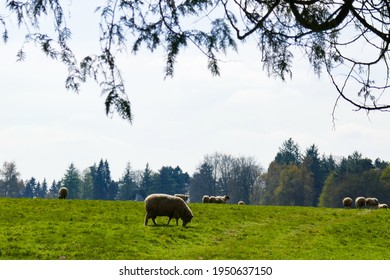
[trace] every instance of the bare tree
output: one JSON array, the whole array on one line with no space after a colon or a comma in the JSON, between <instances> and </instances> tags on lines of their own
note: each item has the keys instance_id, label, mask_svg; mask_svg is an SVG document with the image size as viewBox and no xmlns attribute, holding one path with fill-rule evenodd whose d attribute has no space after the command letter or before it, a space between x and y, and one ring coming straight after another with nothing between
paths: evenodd
<instances>
[{"instance_id":1,"label":"bare tree","mask_svg":"<svg viewBox=\"0 0 390 280\"><path fill-rule=\"evenodd\" d=\"M24 186L23 182L19 179L20 175L20 174L17 170L15 162L4 162L3 167L0 171L0 177L1 175L0 184L0 196L5 197L16 197L21 194L20 193Z\"/></svg>"}]
</instances>

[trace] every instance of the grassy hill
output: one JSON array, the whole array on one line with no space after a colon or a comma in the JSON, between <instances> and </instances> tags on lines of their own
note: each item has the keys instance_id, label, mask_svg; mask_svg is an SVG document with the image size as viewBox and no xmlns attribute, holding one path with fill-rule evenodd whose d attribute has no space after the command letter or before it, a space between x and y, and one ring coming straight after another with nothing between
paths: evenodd
<instances>
[{"instance_id":1,"label":"grassy hill","mask_svg":"<svg viewBox=\"0 0 390 280\"><path fill-rule=\"evenodd\" d=\"M186 227L176 226L174 220L166 227L167 217L157 217L158 226L143 225L145 211L143 202L119 201L47 200L39 199L0 199L0 259L47 259L51 260L62 259L82 260L135 259L181 259L185 260L236 259L296 260L303 259L327 260L334 259L390 259L390 210L385 209L377 210L336 209L326 208L222 205L214 204L189 204L194 214L194 220Z\"/></svg>"}]
</instances>

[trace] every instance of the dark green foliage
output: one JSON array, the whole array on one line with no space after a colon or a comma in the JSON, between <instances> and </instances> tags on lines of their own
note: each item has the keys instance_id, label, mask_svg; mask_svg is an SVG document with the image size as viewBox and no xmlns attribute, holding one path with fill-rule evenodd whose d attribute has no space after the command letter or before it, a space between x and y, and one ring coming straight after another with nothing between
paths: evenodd
<instances>
[{"instance_id":1,"label":"dark green foliage","mask_svg":"<svg viewBox=\"0 0 390 280\"><path fill-rule=\"evenodd\" d=\"M22 194L22 197L29 198L34 198L35 194L36 184L36 180L33 176L31 179L26 182L25 187Z\"/></svg>"},{"instance_id":2,"label":"dark green foliage","mask_svg":"<svg viewBox=\"0 0 390 280\"><path fill-rule=\"evenodd\" d=\"M109 167L108 160L104 161L101 159L98 166L94 165L95 166L90 167L92 177L93 187L93 199L103 200L107 200L107 199L111 200L116 199L117 194L118 190L118 184L111 179L111 173Z\"/></svg>"},{"instance_id":3,"label":"dark green foliage","mask_svg":"<svg viewBox=\"0 0 390 280\"><path fill-rule=\"evenodd\" d=\"M301 163L301 157L300 149L297 143L295 143L290 137L289 139L283 142L282 147L279 148L279 152L277 154L275 158L275 162L278 164L283 165L293 164L298 165Z\"/></svg>"},{"instance_id":4,"label":"dark green foliage","mask_svg":"<svg viewBox=\"0 0 390 280\"><path fill-rule=\"evenodd\" d=\"M388 166L383 165L384 169L375 168L370 159L362 157L361 153L355 152L351 155L342 159L340 164L330 174L325 182L320 198L319 206L328 207L342 207L341 201L344 197L348 196L355 198L359 196L368 197L376 197L380 203L387 203L390 199L390 184L386 177Z\"/></svg>"},{"instance_id":5,"label":"dark green foliage","mask_svg":"<svg viewBox=\"0 0 390 280\"><path fill-rule=\"evenodd\" d=\"M146 166L143 172L142 176L142 180L140 186L140 190L144 195L145 193L145 197L150 194L153 193L154 185L154 180L153 171L150 169L149 164L146 164Z\"/></svg>"},{"instance_id":6,"label":"dark green foliage","mask_svg":"<svg viewBox=\"0 0 390 280\"><path fill-rule=\"evenodd\" d=\"M201 166L198 167L197 171L193 174L189 189L190 199L191 197L191 202L201 202L202 200L203 195L208 195L213 193L213 190L215 183L213 176L213 170L212 166L206 163L202 163Z\"/></svg>"},{"instance_id":7,"label":"dark green foliage","mask_svg":"<svg viewBox=\"0 0 390 280\"><path fill-rule=\"evenodd\" d=\"M138 188L137 184L135 181L135 177L134 172L131 167L129 163L128 163L126 167L125 171L122 177L119 181L118 186L119 190L118 191L118 199L121 200L133 200L135 199Z\"/></svg>"},{"instance_id":8,"label":"dark green foliage","mask_svg":"<svg viewBox=\"0 0 390 280\"><path fill-rule=\"evenodd\" d=\"M172 195L176 193L183 194L188 192L188 187L190 178L187 173L183 173L180 167L173 168L169 166L163 166L159 171L157 181L155 187L156 192L161 193L170 194Z\"/></svg>"},{"instance_id":9,"label":"dark green foliage","mask_svg":"<svg viewBox=\"0 0 390 280\"><path fill-rule=\"evenodd\" d=\"M100 53L88 55L78 60L70 46L72 32L66 24L69 13L65 10L66 6L58 0L45 1L29 0L27 1L5 1L7 17L0 15L0 25L3 43L9 40L8 24L14 17L19 26L26 26L25 42L17 53L17 58L20 62L27 57L23 47L30 42L36 45L49 57L63 62L68 68L65 88L80 92L80 84L91 78L98 82L105 97L106 114L118 113L121 117L132 123L132 113L123 78L118 67L116 54L129 50L137 54L143 46L152 51L162 49L165 53L165 77L174 76L174 68L181 51L191 45L196 47L206 58L208 68L213 75L220 75L219 56L228 54L229 50L237 51L237 42L247 42L249 37L257 41L264 68L268 74L285 80L292 77L295 49L300 49L307 59L316 74L321 75L324 70L328 73L340 97L349 102L359 109L374 110L384 110L389 108L390 104L380 104L379 100L383 91L389 87L389 80L384 76L380 83L375 81L372 76L389 71L389 6L387 1L374 2L365 0L358 6L352 0L344 1L251 0L237 1L202 0L170 1L146 1L108 0L94 11L100 14ZM362 47L374 56L363 56L356 58L351 51ZM349 89L353 90L362 102L357 102L346 95ZM53 25L49 30L43 30L41 22L52 19ZM346 34L350 40L345 42ZM338 80L341 75L344 79Z\"/></svg>"},{"instance_id":10,"label":"dark green foliage","mask_svg":"<svg viewBox=\"0 0 390 280\"><path fill-rule=\"evenodd\" d=\"M73 163L71 163L66 172L61 182L63 187L64 185L68 190L68 194L67 198L70 199L76 199L80 198L80 192L81 192L80 188L81 184L81 180L80 173Z\"/></svg>"}]
</instances>

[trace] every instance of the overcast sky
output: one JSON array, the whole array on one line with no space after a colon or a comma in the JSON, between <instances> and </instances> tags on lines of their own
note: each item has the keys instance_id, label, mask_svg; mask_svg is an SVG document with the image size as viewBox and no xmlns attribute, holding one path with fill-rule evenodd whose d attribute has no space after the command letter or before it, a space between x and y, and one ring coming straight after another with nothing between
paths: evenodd
<instances>
[{"instance_id":1,"label":"overcast sky","mask_svg":"<svg viewBox=\"0 0 390 280\"><path fill-rule=\"evenodd\" d=\"M163 166L180 166L184 172L192 174L205 155L219 152L239 156L253 156L265 169L273 159L282 143L290 137L300 145L302 152L311 145L316 144L321 155L347 156L357 151L374 160L378 158L390 161L390 148L389 113L372 112L368 116L363 111L355 112L351 106L341 101L337 106L335 128L332 121L332 113L337 95L327 76L317 79L303 57L297 53L292 81L283 82L267 77L260 62L260 54L253 44L241 47L239 55L232 53L221 66L221 77L214 77L208 72L206 59L194 48L187 50L179 57L174 78L164 80L164 56L158 52L151 54L145 50L136 55L126 54L121 64L134 116L132 125L115 115L111 118L105 115L104 100L97 85L93 81L83 85L80 95L65 90L66 67L60 63L47 59L38 49L28 48L26 62L16 63L16 52L21 43L17 33L10 33L10 41L5 45L0 43L0 75L1 79L0 98L0 163L14 160L23 180L33 177L39 180L60 180L69 165L73 162L80 171L98 162L102 158L109 161L113 179L117 180L122 174L128 161L136 169L144 169L147 162L155 172ZM72 17L69 21L75 28L72 43L80 56L98 52L98 31L95 17L87 18L94 10L94 5L72 8Z\"/></svg>"}]
</instances>

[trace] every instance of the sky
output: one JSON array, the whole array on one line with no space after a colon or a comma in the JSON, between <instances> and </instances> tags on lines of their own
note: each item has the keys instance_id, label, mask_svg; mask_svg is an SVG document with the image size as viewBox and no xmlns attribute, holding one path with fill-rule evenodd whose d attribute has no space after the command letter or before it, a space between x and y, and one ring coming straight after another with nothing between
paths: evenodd
<instances>
[{"instance_id":1,"label":"sky","mask_svg":"<svg viewBox=\"0 0 390 280\"><path fill-rule=\"evenodd\" d=\"M47 58L37 48L27 47L27 59L23 62L16 62L16 52L22 43L14 20L10 30L11 38L7 44L0 43L0 163L14 161L23 181L33 177L42 181L45 177L49 182L61 179L72 162L81 172L101 159L109 161L112 178L116 180L121 177L128 162L136 170L144 169L148 162L152 170L157 171L163 166L177 166L192 175L205 156L217 152L240 156L253 157L265 170L273 159L284 141L291 138L300 146L302 152L314 143L321 154L346 157L356 151L373 160L377 158L390 161L390 150L387 146L390 141L389 113L356 111L347 102L339 101L335 111L335 124L331 115L338 95L325 74L320 79L315 75L303 56L298 53L295 57L292 80L282 81L267 76L262 67L260 53L252 42L244 46L239 45L239 53L229 53L221 65L221 76L213 77L207 68L207 59L193 47L185 51L178 58L173 78L164 79L164 55L160 52L151 53L144 49L138 55L123 54L120 63L134 117L132 125L115 114L109 117L105 116L104 99L98 86L92 81L82 85L80 94L65 90L66 67L60 63ZM87 1L74 1L69 22L73 27L72 45L80 57L99 51L97 19L93 13L95 6Z\"/></svg>"}]
</instances>

